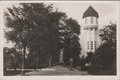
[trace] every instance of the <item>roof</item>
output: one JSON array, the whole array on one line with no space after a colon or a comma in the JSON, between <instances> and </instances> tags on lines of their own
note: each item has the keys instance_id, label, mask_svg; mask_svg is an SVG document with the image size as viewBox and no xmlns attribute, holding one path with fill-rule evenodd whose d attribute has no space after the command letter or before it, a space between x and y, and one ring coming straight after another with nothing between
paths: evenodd
<instances>
[{"instance_id":1,"label":"roof","mask_svg":"<svg viewBox=\"0 0 120 80\"><path fill-rule=\"evenodd\" d=\"M99 17L99 16L96 10L91 6L89 6L87 10L84 12L83 17L84 18L85 17L92 16Z\"/></svg>"}]
</instances>

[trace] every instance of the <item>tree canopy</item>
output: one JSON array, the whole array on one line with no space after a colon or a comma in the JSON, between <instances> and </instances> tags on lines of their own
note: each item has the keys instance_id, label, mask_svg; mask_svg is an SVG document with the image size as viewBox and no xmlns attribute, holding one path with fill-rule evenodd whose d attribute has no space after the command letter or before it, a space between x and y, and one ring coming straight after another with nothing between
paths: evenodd
<instances>
[{"instance_id":1,"label":"tree canopy","mask_svg":"<svg viewBox=\"0 0 120 80\"><path fill-rule=\"evenodd\" d=\"M64 31L62 35L63 41L64 55L64 60L66 65L70 64L69 63L70 58L74 59L73 60L73 64L75 65L78 65L79 63L79 57L81 49L81 47L79 41L80 27L80 26L77 21L71 18L70 18L66 20L65 19L65 24Z\"/></svg>"},{"instance_id":2,"label":"tree canopy","mask_svg":"<svg viewBox=\"0 0 120 80\"><path fill-rule=\"evenodd\" d=\"M65 55L67 50L69 55L74 56L74 52L76 57L78 57L80 53L79 35L80 33L80 26L77 21L71 18L67 18L69 17L63 12L57 11L59 10L53 11L53 7L52 4L48 5L46 5L43 3L21 3L17 6L13 5L12 8L7 8L7 11L4 12L5 24L6 27L10 29L11 30L5 31L5 37L9 42L9 40L15 43L15 48L16 48L22 51L23 56L22 63L22 67L23 69L28 67L28 66L25 67L25 63L31 66L31 68L40 68L40 66L44 65L45 62L45 65L52 62L52 64L58 63L59 62L59 58L60 50L63 49L64 49ZM30 52L28 53L30 54L26 54L26 51ZM27 56L26 58L24 57ZM75 57L74 59L76 59Z\"/></svg>"},{"instance_id":3,"label":"tree canopy","mask_svg":"<svg viewBox=\"0 0 120 80\"><path fill-rule=\"evenodd\" d=\"M109 24L111 25L107 25L104 29L101 29L100 33L99 37L100 36L102 41L102 45L97 48L94 55L93 54L93 58L91 62L91 66L95 67L96 68L98 69L96 70L101 70L99 69L113 71L113 72L109 74L116 74L116 24Z\"/></svg>"}]
</instances>

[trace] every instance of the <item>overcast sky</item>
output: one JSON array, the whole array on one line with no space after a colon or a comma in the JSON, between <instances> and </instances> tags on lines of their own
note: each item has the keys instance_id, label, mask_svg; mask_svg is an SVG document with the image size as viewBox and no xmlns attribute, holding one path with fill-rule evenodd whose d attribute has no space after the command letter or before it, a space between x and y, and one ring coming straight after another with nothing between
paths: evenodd
<instances>
[{"instance_id":1,"label":"overcast sky","mask_svg":"<svg viewBox=\"0 0 120 80\"><path fill-rule=\"evenodd\" d=\"M109 23L110 21L115 23L116 22L117 24L118 20L118 15L119 17L118 11L119 11L118 9L119 5L117 1L68 1L70 2L66 1L58 1L54 2L45 2L45 4L53 4L54 9L57 9L58 7L58 11L66 12L65 13L69 16L67 17L71 17L77 20L81 26L81 35L80 37L83 38L82 36L84 36L82 33L84 25L83 20L82 18L83 14L90 5L97 11L99 15L99 20L98 18L99 22L98 20L99 28L100 28L104 25L110 24ZM4 3L0 6L4 6L4 8L5 8L12 5L14 3Z\"/></svg>"},{"instance_id":2,"label":"overcast sky","mask_svg":"<svg viewBox=\"0 0 120 80\"><path fill-rule=\"evenodd\" d=\"M78 21L81 26L85 25L83 24L83 20L82 18L83 14L90 5L98 12L99 16L99 24L100 26L108 24L111 20L113 22L117 21L117 16L118 18L117 14L118 10L117 11L118 3L119 2L113 2L115 1L109 2L111 1L107 2L109 1L105 2L106 1L101 2L101 1L96 2L98 1L94 2L93 1L89 2L85 1L85 2L80 1L78 2L64 2L54 3L54 6L58 8L59 11L67 12L65 13L70 17L72 17Z\"/></svg>"}]
</instances>

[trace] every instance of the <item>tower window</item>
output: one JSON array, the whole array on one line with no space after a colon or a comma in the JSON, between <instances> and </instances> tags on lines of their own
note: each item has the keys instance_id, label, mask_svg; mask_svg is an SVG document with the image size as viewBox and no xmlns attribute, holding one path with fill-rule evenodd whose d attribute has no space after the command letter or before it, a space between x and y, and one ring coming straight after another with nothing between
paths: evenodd
<instances>
[{"instance_id":1,"label":"tower window","mask_svg":"<svg viewBox=\"0 0 120 80\"><path fill-rule=\"evenodd\" d=\"M94 28L90 28L91 32L93 29Z\"/></svg>"},{"instance_id":2,"label":"tower window","mask_svg":"<svg viewBox=\"0 0 120 80\"><path fill-rule=\"evenodd\" d=\"M91 17L91 23L93 23L93 17Z\"/></svg>"},{"instance_id":3,"label":"tower window","mask_svg":"<svg viewBox=\"0 0 120 80\"><path fill-rule=\"evenodd\" d=\"M93 41L91 41L91 49L93 49Z\"/></svg>"},{"instance_id":4,"label":"tower window","mask_svg":"<svg viewBox=\"0 0 120 80\"><path fill-rule=\"evenodd\" d=\"M88 50L89 48L89 40L88 42Z\"/></svg>"},{"instance_id":5,"label":"tower window","mask_svg":"<svg viewBox=\"0 0 120 80\"><path fill-rule=\"evenodd\" d=\"M87 24L87 16L85 19L85 23Z\"/></svg>"}]
</instances>

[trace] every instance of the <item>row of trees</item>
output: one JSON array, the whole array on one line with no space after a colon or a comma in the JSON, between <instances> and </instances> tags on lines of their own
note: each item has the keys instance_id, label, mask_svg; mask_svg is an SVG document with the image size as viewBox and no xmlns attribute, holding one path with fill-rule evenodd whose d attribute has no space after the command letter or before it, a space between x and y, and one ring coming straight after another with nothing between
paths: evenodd
<instances>
[{"instance_id":1,"label":"row of trees","mask_svg":"<svg viewBox=\"0 0 120 80\"><path fill-rule=\"evenodd\" d=\"M43 3L21 3L17 5L13 5L12 8L8 8L4 13L5 25L7 29L5 29L5 37L8 41L12 41L15 45L13 49L15 49L16 53L15 51L16 54L20 53L16 51L21 51L20 54L21 56L22 54L22 59L20 58L22 61L16 62L22 64L22 68L39 68L44 65L47 66L51 66L51 64L56 64L59 62L59 58L60 50L63 49L64 49L64 57L66 64L71 56L74 60L75 63L78 59L79 58L80 50L79 38L78 37L80 33L80 26L77 21L71 18L68 18L66 14L57 10L54 11L52 4L50 5L46 5ZM10 54L9 49L7 53L6 51L6 47L4 50L4 63L5 63L4 67L7 68L9 67L6 65L8 58L5 57L5 56ZM17 59L19 59L18 57L14 56ZM26 54L26 51L28 51L28 54ZM24 67L26 66L24 65L30 65L28 66ZM78 63L76 63L74 64L76 65Z\"/></svg>"}]
</instances>

